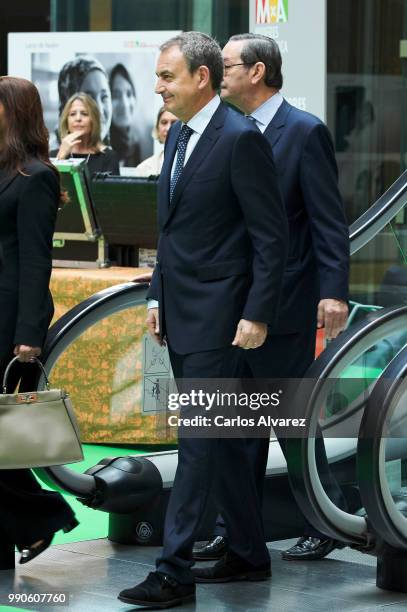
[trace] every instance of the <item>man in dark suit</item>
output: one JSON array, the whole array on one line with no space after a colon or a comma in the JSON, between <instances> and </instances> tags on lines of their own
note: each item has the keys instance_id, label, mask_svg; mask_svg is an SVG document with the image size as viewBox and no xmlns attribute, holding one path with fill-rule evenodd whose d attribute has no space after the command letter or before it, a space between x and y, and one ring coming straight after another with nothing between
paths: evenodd
<instances>
[{"instance_id":1,"label":"man in dark suit","mask_svg":"<svg viewBox=\"0 0 407 612\"><path fill-rule=\"evenodd\" d=\"M335 338L345 325L347 317L349 246L348 229L337 184L337 170L332 142L328 128L317 117L293 107L284 99L279 91L282 87L281 56L277 43L269 37L252 34L232 36L223 50L225 70L220 96L251 118L268 140L272 148L289 224L289 253L287 267L285 271L279 316L262 347L246 354L248 373L256 378L302 378L314 359L316 328L324 328L327 340ZM282 554L284 559L318 559L324 557L339 544L306 524L304 535L292 548ZM345 500L329 469L322 439L317 439L317 461L322 482L332 500L340 507L345 508ZM223 522L219 517L212 541L193 551L197 560L215 559L227 550L227 534ZM249 446L261 496L268 452L267 440L250 439ZM284 451L284 440L280 440Z\"/></svg>"},{"instance_id":2,"label":"man in dark suit","mask_svg":"<svg viewBox=\"0 0 407 612\"><path fill-rule=\"evenodd\" d=\"M266 338L268 325L273 325L276 318L287 248L287 223L270 147L254 124L221 103L217 94L223 75L223 61L219 45L206 34L191 32L179 35L163 45L158 59L156 92L162 96L165 108L182 120L173 126L166 141L165 156L158 189L158 220L160 231L157 259L149 294L159 305L151 302L147 321L151 334L161 342L165 335L175 378L233 378L238 373L242 350L260 346ZM202 439L180 437L177 471L166 515L163 551L156 568L142 584L119 594L121 600L132 604L170 606L195 598L195 587L192 569L192 546L211 486L215 489L230 535L230 550L215 572L212 581L263 580L271 575L269 554L264 539L260 504L244 438Z\"/></svg>"}]
</instances>

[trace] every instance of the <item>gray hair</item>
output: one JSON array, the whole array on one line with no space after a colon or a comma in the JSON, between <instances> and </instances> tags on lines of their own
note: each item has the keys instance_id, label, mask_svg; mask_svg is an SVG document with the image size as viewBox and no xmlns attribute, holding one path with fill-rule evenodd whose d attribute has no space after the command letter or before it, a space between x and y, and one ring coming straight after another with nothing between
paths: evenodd
<instances>
[{"instance_id":1,"label":"gray hair","mask_svg":"<svg viewBox=\"0 0 407 612\"><path fill-rule=\"evenodd\" d=\"M241 53L242 62L246 64L254 64L258 62L264 63L266 69L264 80L267 87L281 89L283 82L283 78L281 70L282 64L282 60L280 51L278 45L275 40L267 36L259 34L246 33L232 36L229 41L247 41L243 47Z\"/></svg>"},{"instance_id":2,"label":"gray hair","mask_svg":"<svg viewBox=\"0 0 407 612\"><path fill-rule=\"evenodd\" d=\"M193 74L200 66L205 65L209 70L212 87L215 91L219 89L223 78L223 60L220 46L213 38L206 34L194 31L182 33L168 40L161 45L160 50L164 51L174 46L178 46L185 58L190 73Z\"/></svg>"}]
</instances>

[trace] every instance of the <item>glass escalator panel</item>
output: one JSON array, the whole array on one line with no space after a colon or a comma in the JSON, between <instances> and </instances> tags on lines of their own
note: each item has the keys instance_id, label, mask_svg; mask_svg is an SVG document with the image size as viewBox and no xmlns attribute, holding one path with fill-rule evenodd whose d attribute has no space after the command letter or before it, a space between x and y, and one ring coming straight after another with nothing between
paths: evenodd
<instances>
[{"instance_id":1,"label":"glass escalator panel","mask_svg":"<svg viewBox=\"0 0 407 612\"><path fill-rule=\"evenodd\" d=\"M49 341L44 354L46 367L49 371L53 386L65 389L70 393L80 429L82 443L93 443L134 445L171 444L176 442L163 427L162 413L163 408L149 388L157 385L157 373L168 378L170 369L168 354L147 339L145 322L147 313L145 299L134 284L134 290L129 293L126 285L122 298L119 288L110 290L115 300L99 303L98 297L104 293L96 294L89 301L95 304L86 307L86 302L79 306L83 316L65 315L66 325L57 324L61 329L60 336L51 350ZM55 328L50 335L55 335Z\"/></svg>"},{"instance_id":2,"label":"glass escalator panel","mask_svg":"<svg viewBox=\"0 0 407 612\"><path fill-rule=\"evenodd\" d=\"M378 307L392 306L398 304L407 303L407 209L405 207L394 215L378 233L371 238L369 242L352 254L350 270L350 299L358 304L366 305L366 308L359 308L358 317L352 317L352 323L359 319L371 310L373 306Z\"/></svg>"}]
</instances>

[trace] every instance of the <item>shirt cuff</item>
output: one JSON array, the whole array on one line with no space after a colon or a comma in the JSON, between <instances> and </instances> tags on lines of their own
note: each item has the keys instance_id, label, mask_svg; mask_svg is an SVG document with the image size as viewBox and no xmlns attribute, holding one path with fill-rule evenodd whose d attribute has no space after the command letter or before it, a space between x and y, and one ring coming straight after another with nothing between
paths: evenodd
<instances>
[{"instance_id":1,"label":"shirt cuff","mask_svg":"<svg viewBox=\"0 0 407 612\"><path fill-rule=\"evenodd\" d=\"M148 301L147 299L147 307L148 309L157 308L159 307L159 303L157 300L153 299L149 299Z\"/></svg>"}]
</instances>

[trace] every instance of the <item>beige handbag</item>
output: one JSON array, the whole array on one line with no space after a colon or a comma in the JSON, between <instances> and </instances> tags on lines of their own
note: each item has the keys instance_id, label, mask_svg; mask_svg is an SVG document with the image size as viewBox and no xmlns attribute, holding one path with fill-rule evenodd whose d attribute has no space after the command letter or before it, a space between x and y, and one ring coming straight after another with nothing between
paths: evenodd
<instances>
[{"instance_id":1,"label":"beige handbag","mask_svg":"<svg viewBox=\"0 0 407 612\"><path fill-rule=\"evenodd\" d=\"M15 357L7 366L3 379L3 392L0 396L0 469L10 469L44 467L77 462L83 460L83 455L78 427L71 402L67 393L61 389L49 389L49 382L42 363L37 359L35 360L41 369L45 380L47 390L12 394L7 394L7 379L10 369L17 360Z\"/></svg>"}]
</instances>

